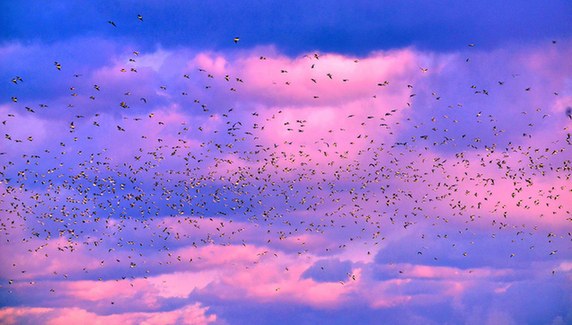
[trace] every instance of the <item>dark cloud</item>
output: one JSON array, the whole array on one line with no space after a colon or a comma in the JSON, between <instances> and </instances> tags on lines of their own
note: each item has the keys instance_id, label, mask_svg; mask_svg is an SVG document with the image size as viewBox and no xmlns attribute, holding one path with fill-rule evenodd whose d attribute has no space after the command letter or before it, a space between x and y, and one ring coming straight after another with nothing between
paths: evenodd
<instances>
[{"instance_id":1,"label":"dark cloud","mask_svg":"<svg viewBox=\"0 0 572 325\"><path fill-rule=\"evenodd\" d=\"M312 279L318 282L335 282L346 281L350 277L352 265L351 261L341 261L338 259L325 259L317 261L309 268L302 274L303 277Z\"/></svg>"}]
</instances>

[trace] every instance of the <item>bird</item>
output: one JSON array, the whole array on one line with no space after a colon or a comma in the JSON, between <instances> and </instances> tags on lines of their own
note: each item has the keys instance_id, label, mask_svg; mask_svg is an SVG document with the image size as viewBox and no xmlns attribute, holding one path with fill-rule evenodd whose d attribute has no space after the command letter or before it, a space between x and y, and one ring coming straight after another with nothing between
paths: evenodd
<instances>
[{"instance_id":1,"label":"bird","mask_svg":"<svg viewBox=\"0 0 572 325\"><path fill-rule=\"evenodd\" d=\"M220 55L221 59L177 60L177 49L159 70L147 65L156 55L122 48L111 64L105 63L75 79L65 73L46 74L49 93L36 86L36 76L21 72L27 83L12 87L12 102L0 112L3 131L0 171L3 245L8 249L17 242L35 265L49 265L49 277L35 275L38 271L21 274L27 259L7 257L5 279L25 297L27 280L38 280L37 289L53 284L59 296L62 283L87 279L82 285L144 288L146 281L172 285L168 272L202 272L217 285L205 285L205 290L230 292L237 276L247 282L261 270L271 270L272 277L255 277L258 292L275 290L288 301L300 283L320 290L339 280L359 303L364 284L375 291L378 272L391 282L415 284L438 273L437 280L451 276L455 280L472 274L486 280L490 270L463 271L463 265L479 263L476 252L491 245L511 245L490 256L500 268L520 272L513 264L526 258L552 259L551 269L559 266L565 256L561 248L572 236L565 226L571 220L567 208L570 175L568 148L572 143L569 121L572 117L572 106L564 108L565 116L552 113L567 103L564 88L556 105L549 85L540 85L541 75L526 81L529 67L520 65L521 80L496 81L513 72L496 63L498 77L485 78L471 70L483 67L478 59L464 65L463 57L447 56L447 69L434 68L430 75L420 75L415 62L392 69L393 57L376 56L355 61L341 54L311 53L302 58L276 54L244 54L248 60ZM352 267L326 282L310 278L314 270L337 273L343 266ZM507 96L515 101L498 110L498 99ZM535 92L534 106L522 105ZM460 264L438 268L443 260ZM59 263L73 253L74 263ZM375 68L388 59L387 71ZM360 253L374 262L361 261ZM340 267L323 267L328 261ZM408 60L418 55L412 50Z\"/></svg>"}]
</instances>

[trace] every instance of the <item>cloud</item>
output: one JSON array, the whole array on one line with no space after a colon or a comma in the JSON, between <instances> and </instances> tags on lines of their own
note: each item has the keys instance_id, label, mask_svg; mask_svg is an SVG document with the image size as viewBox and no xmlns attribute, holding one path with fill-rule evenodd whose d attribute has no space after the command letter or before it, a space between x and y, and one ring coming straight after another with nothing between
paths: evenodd
<instances>
[{"instance_id":1,"label":"cloud","mask_svg":"<svg viewBox=\"0 0 572 325\"><path fill-rule=\"evenodd\" d=\"M0 309L0 320L6 324L16 324L41 322L47 324L77 323L104 324L115 323L130 324L203 324L209 324L215 322L218 318L213 314L207 314L208 307L204 307L198 304L189 305L177 310L162 312L141 312L119 313L104 315L100 315L78 308L41 308L25 307L21 308L7 307Z\"/></svg>"},{"instance_id":2,"label":"cloud","mask_svg":"<svg viewBox=\"0 0 572 325\"><path fill-rule=\"evenodd\" d=\"M351 272L351 268L352 264L348 261L343 262L339 260L335 259L330 259L328 260L322 260L316 261L314 265L307 269L302 275L303 278L309 278L314 280L318 282L342 282L348 279Z\"/></svg>"},{"instance_id":3,"label":"cloud","mask_svg":"<svg viewBox=\"0 0 572 325\"><path fill-rule=\"evenodd\" d=\"M562 114L569 105L569 43L513 46L488 52L474 46L454 53L428 52L413 48L374 52L362 57L315 51L291 58L272 47L256 47L234 52L160 47L135 54L130 43L100 42L97 47L114 47L105 53L81 53L63 42L52 43L39 59L36 53L43 45L6 44L0 49L11 57L21 55L42 67L37 72L23 68L23 82L1 90L3 124L1 186L2 231L8 235L1 245L1 298L8 307L1 311L4 322L66 322L92 319L103 322L180 322L186 317L199 323L223 321L231 309L290 308L321 316L358 310L363 315L390 315L413 311L408 322L444 322L443 315L451 315L452 321L474 323L568 320L565 308L570 298L555 284L570 282L569 240L570 236L568 135L571 121ZM59 72L48 56L69 51ZM529 291L550 301L539 305L528 300ZM9 63L0 74L14 76Z\"/></svg>"}]
</instances>

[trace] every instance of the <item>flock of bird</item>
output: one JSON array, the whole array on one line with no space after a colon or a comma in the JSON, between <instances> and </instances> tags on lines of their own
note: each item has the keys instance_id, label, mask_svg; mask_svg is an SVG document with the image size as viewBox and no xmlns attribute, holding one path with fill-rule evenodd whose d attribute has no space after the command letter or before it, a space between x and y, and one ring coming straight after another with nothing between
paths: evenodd
<instances>
[{"instance_id":1,"label":"flock of bird","mask_svg":"<svg viewBox=\"0 0 572 325\"><path fill-rule=\"evenodd\" d=\"M334 123L343 126L321 130L325 122L278 108L215 107L216 101L208 92L231 96L248 87L249 79L227 73L218 74L199 67L181 73L182 80L194 79L205 83L201 92L182 91L171 96L197 97L190 100L189 120L170 120L164 108L153 110L154 101L162 100L155 94L170 92L172 85L162 85L151 94L131 100L137 89L118 91L109 98L118 98L111 116L104 108L96 112L79 106L99 102L102 93L112 94L104 79L87 89L76 86L84 76L74 71L68 71L63 61L53 61L53 74L66 75L70 100L64 108L50 102L33 104L24 97L13 95L3 114L0 129L4 135L0 147L1 230L5 241L40 243L64 237L67 243L60 250L74 250L77 245L85 245L91 249L103 246L112 254L112 247L157 247L168 252L167 245L251 244L231 224L235 222L255 224L260 230L260 241L269 244L307 233L327 235L335 231L345 236L336 248L328 247L323 250L342 250L347 242L362 240L376 246L389 231L414 231L419 224L443 229L439 238L452 229L463 233L475 227L493 232L535 233L539 231L550 240L560 236L569 241L572 235L538 226L535 220L548 219L559 225L572 222L570 199L571 158L570 154L572 109L568 108L563 116L556 116L538 108L523 108L523 112L500 125L495 110L459 104L446 104L430 119L421 121L415 117L416 101L421 96L414 83L396 85L390 80L381 80L373 86L390 91L406 90L410 96L398 107L383 107L365 114L361 111L344 114L345 120ZM41 119L65 118L66 129L55 131L40 141L23 123L37 117ZM552 142L536 146L535 137L543 136L537 126L548 120L559 121L549 125L565 125ZM165 223L169 218L201 228L200 218L216 226L207 231L179 233ZM137 59L142 53L135 50L118 73L138 73ZM3 87L22 88L32 76L19 75L5 81ZM324 81L339 78L341 87L352 84L352 80L332 71L323 74ZM308 72L322 65L322 55L307 54ZM509 125L524 126L519 137L504 135ZM470 86L475 96L486 96L494 90ZM288 87L294 81L277 78L275 87ZM433 91L430 97L435 103L446 102L444 97ZM557 180L562 185L543 187L543 179ZM500 94L509 82L500 80L495 91ZM273 72L280 76L288 75L288 66ZM431 74L431 67L419 67L419 74ZM308 73L308 79L315 84L323 81ZM271 61L273 57L260 56L260 63ZM150 236L143 240L138 234L147 230ZM10 238L9 233L22 233L22 238ZM317 94L312 97L317 103L325 95ZM228 39L239 46L240 37ZM542 254L554 255L559 252L555 249ZM119 24L109 20L111 27L120 28ZM371 100L383 96L372 92ZM128 261L130 269L136 267L136 262ZM520 214L532 216L523 222ZM29 250L39 251L43 244ZM45 147L35 145L39 140Z\"/></svg>"}]
</instances>

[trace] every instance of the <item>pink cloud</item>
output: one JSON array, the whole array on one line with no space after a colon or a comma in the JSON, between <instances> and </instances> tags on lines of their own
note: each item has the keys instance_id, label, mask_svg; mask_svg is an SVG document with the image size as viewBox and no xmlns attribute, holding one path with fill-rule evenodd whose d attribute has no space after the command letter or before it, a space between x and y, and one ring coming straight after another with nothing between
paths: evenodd
<instances>
[{"instance_id":1,"label":"pink cloud","mask_svg":"<svg viewBox=\"0 0 572 325\"><path fill-rule=\"evenodd\" d=\"M43 315L53 310L54 309L49 308L27 307L18 308L12 307L5 307L0 309L0 320L3 324L10 325L15 325L21 323L23 319L30 319L39 318Z\"/></svg>"},{"instance_id":2,"label":"pink cloud","mask_svg":"<svg viewBox=\"0 0 572 325\"><path fill-rule=\"evenodd\" d=\"M301 275L311 264L311 260L305 260L301 257L264 247L244 246L218 246L213 245L197 248L186 248L173 252L173 255L181 256L185 261L189 260L189 252L193 258L193 262L187 262L204 271L180 272L162 275L149 280L159 289L161 295L168 297L176 296L185 297L195 290L206 292L224 299L239 299L245 295L253 299L263 301L271 301L275 299L291 301L295 300L312 305L321 306L335 305L341 300L342 296L352 285L343 286L338 283L318 283L310 279L302 279ZM180 284L189 283L188 287Z\"/></svg>"},{"instance_id":3,"label":"pink cloud","mask_svg":"<svg viewBox=\"0 0 572 325\"><path fill-rule=\"evenodd\" d=\"M273 257L269 256L268 258L246 269L239 269L227 274L222 278L208 287L210 293L224 299L241 299L245 297L257 301L265 302L276 301L293 302L321 308L331 308L339 305L348 298L348 294L355 290L358 281L349 282L345 284L339 283L320 283L310 279L302 279L300 275L311 265L299 258L295 260L291 257L278 257L275 262Z\"/></svg>"},{"instance_id":4,"label":"pink cloud","mask_svg":"<svg viewBox=\"0 0 572 325\"><path fill-rule=\"evenodd\" d=\"M212 53L204 53L204 52L196 55L194 59L188 65L189 70L193 68L198 67L205 70L209 73L217 74L219 78L228 71L230 63L223 55Z\"/></svg>"},{"instance_id":5,"label":"pink cloud","mask_svg":"<svg viewBox=\"0 0 572 325\"><path fill-rule=\"evenodd\" d=\"M516 170L530 168L528 156L523 154L506 153L498 151L494 152L484 150L463 152L461 155L445 154L427 150L420 156L414 152L401 155L400 160L412 168L401 168L399 178L392 179L391 183L397 185L418 200L417 206L422 209L419 213L431 217L444 216L445 220L454 224L470 223L474 228L490 227L491 221L496 220L496 225L500 226L499 222L508 223L520 226L524 223L529 226L540 225L550 226L559 225L566 229L569 224L570 213L562 203L571 200L572 196L564 179L557 173L551 171L525 174ZM413 169L415 175L423 175L420 181L410 177ZM397 206L401 207L408 202L396 201ZM548 151L545 156L551 156ZM499 163L504 168L499 168Z\"/></svg>"},{"instance_id":6,"label":"pink cloud","mask_svg":"<svg viewBox=\"0 0 572 325\"><path fill-rule=\"evenodd\" d=\"M467 293L478 288L498 294L502 294L511 284L510 282L497 281L501 278L515 273L510 269L476 268L467 270L451 267L406 264L398 265L385 265L384 268L388 268L394 271L400 270L399 278L377 281L368 276L364 278L359 291L361 298L373 308L391 308L401 305L418 306L435 304L441 301L451 300L457 308L464 308L463 299Z\"/></svg>"},{"instance_id":7,"label":"pink cloud","mask_svg":"<svg viewBox=\"0 0 572 325\"><path fill-rule=\"evenodd\" d=\"M279 106L295 103L307 106L312 105L330 105L334 103L349 102L378 95L382 98L400 98L400 96L392 97L395 91L394 84L398 87L402 86L404 76L418 70L416 53L408 50L389 52L379 52L359 60L350 57L334 54L322 54L317 60L312 53L306 56L301 56L293 59L278 55L262 60L253 55L241 58L236 61L238 67L236 74L243 77L246 85L241 89L241 94L250 98L255 97ZM384 84L386 80L390 84Z\"/></svg>"},{"instance_id":8,"label":"pink cloud","mask_svg":"<svg viewBox=\"0 0 572 325\"><path fill-rule=\"evenodd\" d=\"M33 152L46 145L46 140L49 139L52 129L60 124L56 122L52 123L36 116L32 113L29 113L15 104L11 107L8 105L0 105L0 116L7 117L3 125L2 144L0 151L14 158L21 155L22 152ZM26 125L26 128L22 128L22 125ZM12 113L13 117L10 116Z\"/></svg>"},{"instance_id":9,"label":"pink cloud","mask_svg":"<svg viewBox=\"0 0 572 325\"><path fill-rule=\"evenodd\" d=\"M86 247L72 242L68 242L64 237L46 241L34 238L28 239L26 243L18 246L16 250L12 244L0 244L0 251L4 257L0 263L3 277L8 277L14 280L30 280L38 277L51 276L61 277L79 273L85 268L89 269L98 267L98 261L93 258Z\"/></svg>"},{"instance_id":10,"label":"pink cloud","mask_svg":"<svg viewBox=\"0 0 572 325\"><path fill-rule=\"evenodd\" d=\"M418 265L408 265L403 267L404 271L403 272L409 277L417 278L438 279L452 280L453 279L465 279L469 278L473 279L480 278L487 278L507 276L513 274L513 271L509 269L500 269L480 268L473 270L465 270L457 268L440 266Z\"/></svg>"},{"instance_id":11,"label":"pink cloud","mask_svg":"<svg viewBox=\"0 0 572 325\"><path fill-rule=\"evenodd\" d=\"M83 280L70 282L69 284L63 284L61 290L63 295L69 296L81 300L92 302L103 301L127 301L135 296L142 291L150 291L145 295L150 297L154 293L149 286L147 282L142 279L137 279L133 281L116 281L112 280L106 281L99 281ZM143 305L148 307L154 307L156 301L149 299L144 299L144 301L138 301Z\"/></svg>"},{"instance_id":12,"label":"pink cloud","mask_svg":"<svg viewBox=\"0 0 572 325\"><path fill-rule=\"evenodd\" d=\"M80 308L45 308L23 307L19 308L11 307L6 307L0 310L0 320L4 324L19 324L23 322L53 324L68 324L72 323L77 324L81 323L98 324L196 324L208 324L217 321L217 316L213 314L207 315L208 308L196 303L176 310L161 312L133 312L103 315L99 315Z\"/></svg>"}]
</instances>

